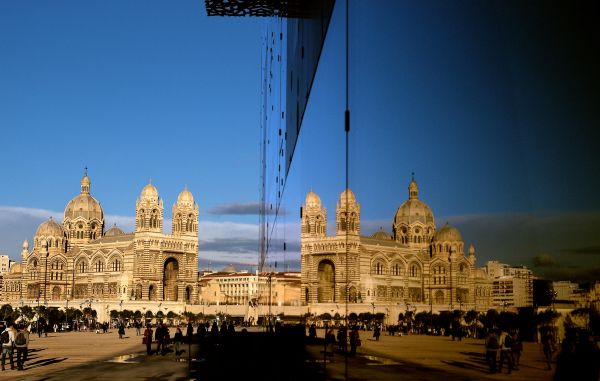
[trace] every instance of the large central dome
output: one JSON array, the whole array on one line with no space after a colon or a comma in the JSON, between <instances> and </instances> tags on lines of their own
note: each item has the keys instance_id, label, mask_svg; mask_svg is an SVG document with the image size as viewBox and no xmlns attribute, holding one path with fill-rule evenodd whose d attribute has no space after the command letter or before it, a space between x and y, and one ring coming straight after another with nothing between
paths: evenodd
<instances>
[{"instance_id":1,"label":"large central dome","mask_svg":"<svg viewBox=\"0 0 600 381\"><path fill-rule=\"evenodd\" d=\"M102 220L103 218L103 212L99 202L89 194L90 186L90 178L86 175L82 178L81 185L81 193L71 200L67 205L64 212L64 218L73 220L79 217L81 217L87 220L95 219Z\"/></svg>"},{"instance_id":2,"label":"large central dome","mask_svg":"<svg viewBox=\"0 0 600 381\"><path fill-rule=\"evenodd\" d=\"M424 224L428 224L434 225L434 217L431 208L418 198L418 186L413 178L409 186L409 199L400 206L397 211L394 220L394 225L398 225L403 224L410 225L416 222L420 222Z\"/></svg>"}]
</instances>

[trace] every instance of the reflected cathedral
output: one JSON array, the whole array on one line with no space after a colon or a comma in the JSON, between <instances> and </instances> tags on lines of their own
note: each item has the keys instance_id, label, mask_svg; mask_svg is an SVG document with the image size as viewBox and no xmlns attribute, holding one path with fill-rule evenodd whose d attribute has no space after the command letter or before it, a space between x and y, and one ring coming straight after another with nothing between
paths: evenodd
<instances>
[{"instance_id":1,"label":"reflected cathedral","mask_svg":"<svg viewBox=\"0 0 600 381\"><path fill-rule=\"evenodd\" d=\"M491 281L482 270L476 268L475 248L471 245L465 254L463 237L458 229L447 224L437 230L433 213L429 206L419 199L419 189L414 177L408 186L408 199L398 208L392 223L392 234L382 229L369 236L361 236L360 206L353 192L349 188L341 194L336 206L336 235L327 237L327 212L318 195L311 191L307 194L301 217L301 260L302 294L305 303L310 304L341 302L396 305L403 303L414 305L427 304L440 309L457 308L461 305L479 308L490 305Z\"/></svg>"}]
</instances>

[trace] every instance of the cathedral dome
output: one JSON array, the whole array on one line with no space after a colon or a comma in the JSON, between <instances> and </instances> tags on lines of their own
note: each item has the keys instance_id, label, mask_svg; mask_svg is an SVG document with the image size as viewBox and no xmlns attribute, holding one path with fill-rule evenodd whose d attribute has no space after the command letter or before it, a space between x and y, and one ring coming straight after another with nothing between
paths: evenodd
<instances>
[{"instance_id":1,"label":"cathedral dome","mask_svg":"<svg viewBox=\"0 0 600 381\"><path fill-rule=\"evenodd\" d=\"M413 178L409 185L409 199L400 206L397 211L394 220L394 225L398 225L402 224L411 225L412 223L419 222L432 225L434 224L434 217L431 208L418 198L418 186L416 182Z\"/></svg>"},{"instance_id":2,"label":"cathedral dome","mask_svg":"<svg viewBox=\"0 0 600 381\"><path fill-rule=\"evenodd\" d=\"M158 192L156 188L150 183L149 182L142 190L140 198L144 201L150 201L157 202L158 200Z\"/></svg>"},{"instance_id":3,"label":"cathedral dome","mask_svg":"<svg viewBox=\"0 0 600 381\"><path fill-rule=\"evenodd\" d=\"M177 205L180 206L193 206L194 202L194 198L192 194L189 191L186 186L184 190L180 193L177 199Z\"/></svg>"},{"instance_id":4,"label":"cathedral dome","mask_svg":"<svg viewBox=\"0 0 600 381\"><path fill-rule=\"evenodd\" d=\"M82 217L87 220L95 219L103 220L103 212L99 202L95 198L90 195L90 180L86 173L81 181L81 193L71 200L67 205L64 211L64 218L75 219L78 217Z\"/></svg>"},{"instance_id":5,"label":"cathedral dome","mask_svg":"<svg viewBox=\"0 0 600 381\"><path fill-rule=\"evenodd\" d=\"M391 235L386 232L383 228L380 228L380 230L373 234L371 237L372 238L380 240L390 240L392 239Z\"/></svg>"},{"instance_id":6,"label":"cathedral dome","mask_svg":"<svg viewBox=\"0 0 600 381\"><path fill-rule=\"evenodd\" d=\"M347 198L348 204L352 204L356 203L356 198L354 194L351 189L348 188L341 193L340 198L340 205L345 205L346 201L346 197Z\"/></svg>"},{"instance_id":7,"label":"cathedral dome","mask_svg":"<svg viewBox=\"0 0 600 381\"><path fill-rule=\"evenodd\" d=\"M123 235L125 234L124 231L117 227L115 223L110 229L106 231L104 235L108 237L113 236Z\"/></svg>"},{"instance_id":8,"label":"cathedral dome","mask_svg":"<svg viewBox=\"0 0 600 381\"><path fill-rule=\"evenodd\" d=\"M230 264L226 266L220 271L222 272L229 273L233 273L237 272L237 270L233 264Z\"/></svg>"},{"instance_id":9,"label":"cathedral dome","mask_svg":"<svg viewBox=\"0 0 600 381\"><path fill-rule=\"evenodd\" d=\"M82 217L87 220L90 220L96 218L102 221L103 217L103 212L99 202L95 198L88 194L80 194L71 200L67 205L64 212L64 217L67 218L74 219L78 217Z\"/></svg>"},{"instance_id":10,"label":"cathedral dome","mask_svg":"<svg viewBox=\"0 0 600 381\"><path fill-rule=\"evenodd\" d=\"M460 231L456 228L448 224L437 231L434 237L434 241L439 242L463 242L463 240Z\"/></svg>"},{"instance_id":11,"label":"cathedral dome","mask_svg":"<svg viewBox=\"0 0 600 381\"><path fill-rule=\"evenodd\" d=\"M307 207L315 207L320 208L321 206L321 200L319 196L311 190L307 195L306 198L305 202Z\"/></svg>"},{"instance_id":12,"label":"cathedral dome","mask_svg":"<svg viewBox=\"0 0 600 381\"><path fill-rule=\"evenodd\" d=\"M49 219L40 224L36 232L35 236L40 237L49 237L62 238L64 235L64 231L62 227L58 224L50 217Z\"/></svg>"}]
</instances>

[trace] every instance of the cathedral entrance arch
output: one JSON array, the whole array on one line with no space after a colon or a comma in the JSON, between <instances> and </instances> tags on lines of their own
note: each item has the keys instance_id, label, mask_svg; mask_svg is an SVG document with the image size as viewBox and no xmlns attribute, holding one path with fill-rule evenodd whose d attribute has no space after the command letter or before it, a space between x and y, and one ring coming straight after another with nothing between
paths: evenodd
<instances>
[{"instance_id":1,"label":"cathedral entrance arch","mask_svg":"<svg viewBox=\"0 0 600 381\"><path fill-rule=\"evenodd\" d=\"M444 295L443 291L439 290L435 293L435 304L440 304L438 305L444 304Z\"/></svg>"},{"instance_id":2,"label":"cathedral entrance arch","mask_svg":"<svg viewBox=\"0 0 600 381\"><path fill-rule=\"evenodd\" d=\"M163 300L168 301L178 301L178 292L177 281L179 269L178 261L174 258L171 257L166 260L164 265L163 278Z\"/></svg>"},{"instance_id":3,"label":"cathedral entrance arch","mask_svg":"<svg viewBox=\"0 0 600 381\"><path fill-rule=\"evenodd\" d=\"M335 268L333 262L330 260L324 260L319 263L318 268L318 296L317 294L318 303L324 303L335 302Z\"/></svg>"}]
</instances>

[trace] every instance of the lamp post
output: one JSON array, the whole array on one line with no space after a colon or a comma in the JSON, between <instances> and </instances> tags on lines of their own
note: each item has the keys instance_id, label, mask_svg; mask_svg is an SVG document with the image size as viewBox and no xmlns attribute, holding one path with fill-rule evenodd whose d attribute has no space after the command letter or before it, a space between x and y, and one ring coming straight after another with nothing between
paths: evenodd
<instances>
[{"instance_id":1,"label":"lamp post","mask_svg":"<svg viewBox=\"0 0 600 381\"><path fill-rule=\"evenodd\" d=\"M453 309L453 301L452 282L452 260L453 248L450 248L450 253L448 258L449 262L449 284L450 304L450 311L454 310Z\"/></svg>"}]
</instances>

